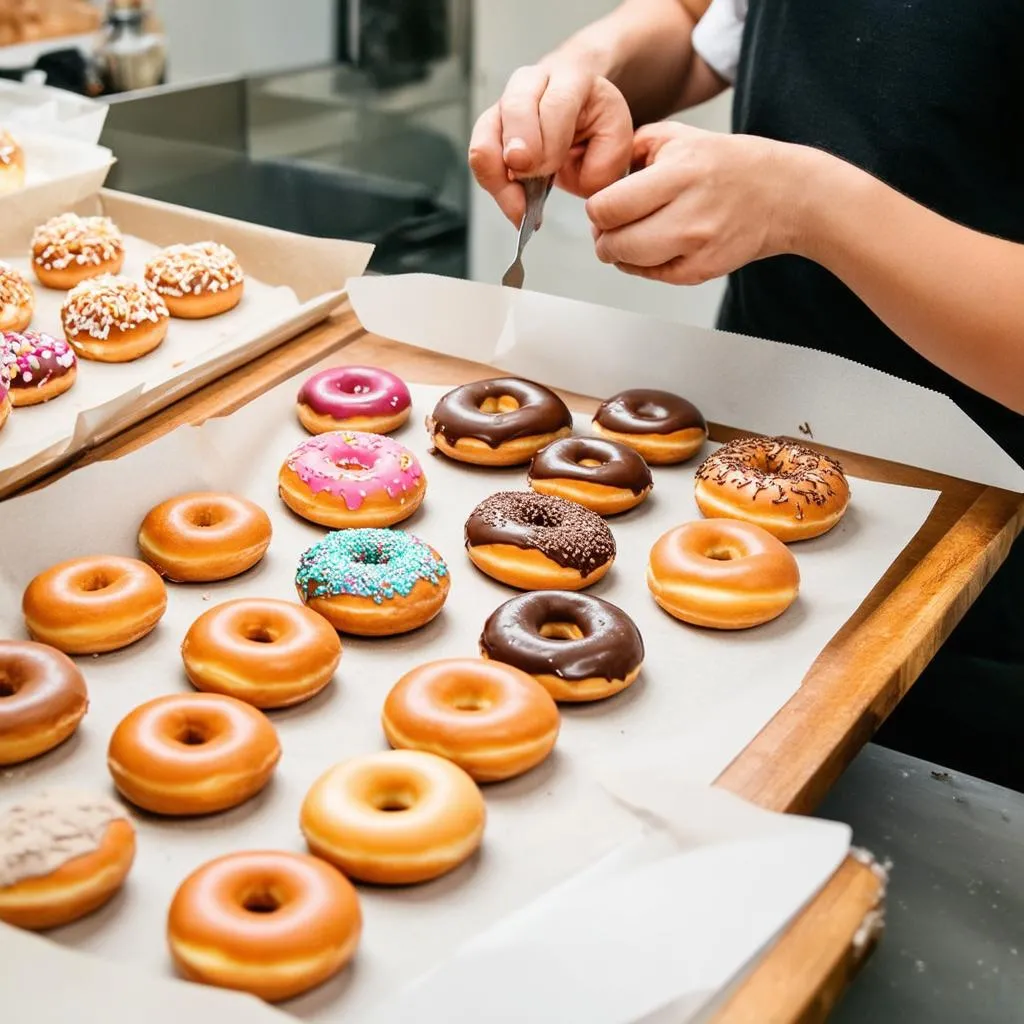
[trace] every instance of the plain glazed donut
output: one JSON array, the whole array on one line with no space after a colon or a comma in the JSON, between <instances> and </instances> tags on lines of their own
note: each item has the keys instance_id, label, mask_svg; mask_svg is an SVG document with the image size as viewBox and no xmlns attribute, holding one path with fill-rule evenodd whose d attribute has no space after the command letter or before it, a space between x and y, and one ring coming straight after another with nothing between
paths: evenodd
<instances>
[{"instance_id":1,"label":"plain glazed donut","mask_svg":"<svg viewBox=\"0 0 1024 1024\"><path fill-rule=\"evenodd\" d=\"M332 767L313 784L302 805L299 823L312 853L339 867L349 877L374 884L401 885L428 881L456 868L475 852L482 840L486 816L484 800L474 781L460 767L436 755L414 750L393 750L350 759Z\"/></svg>"},{"instance_id":2,"label":"plain glazed donut","mask_svg":"<svg viewBox=\"0 0 1024 1024\"><path fill-rule=\"evenodd\" d=\"M415 455L399 443L383 436L356 432L338 431L312 437L295 448L279 471L279 493L285 504L303 518L334 529L390 526L411 516L422 502L426 489L426 478Z\"/></svg>"},{"instance_id":3,"label":"plain glazed donut","mask_svg":"<svg viewBox=\"0 0 1024 1024\"><path fill-rule=\"evenodd\" d=\"M840 464L835 460L810 448L780 438L746 437L723 445L708 457L697 470L695 496L699 508L705 516L737 519L759 526L786 543L815 537L830 530L843 516L850 498L850 489Z\"/></svg>"},{"instance_id":4,"label":"plain glazed donut","mask_svg":"<svg viewBox=\"0 0 1024 1024\"><path fill-rule=\"evenodd\" d=\"M556 704L545 688L531 676L507 664L475 658L453 658L426 663L403 676L390 692L383 707L382 724L389 743L396 748L428 751L456 763L478 782L494 782L518 776L536 766L551 753L559 732L560 718Z\"/></svg>"},{"instance_id":5,"label":"plain glazed donut","mask_svg":"<svg viewBox=\"0 0 1024 1024\"><path fill-rule=\"evenodd\" d=\"M707 438L707 425L700 411L689 401L670 392L651 389L632 389L621 392L602 403L595 414L591 427L599 436L628 445L640 453L649 464L658 465L683 462L698 452Z\"/></svg>"},{"instance_id":6,"label":"plain glazed donut","mask_svg":"<svg viewBox=\"0 0 1024 1024\"><path fill-rule=\"evenodd\" d=\"M0 360L6 361L10 377L10 395L12 404L16 407L32 406L46 402L68 391L77 380L77 359L73 349L64 341L36 331L15 332L7 330L0 338L0 348L5 347L7 352L0 354Z\"/></svg>"},{"instance_id":7,"label":"plain glazed donut","mask_svg":"<svg viewBox=\"0 0 1024 1024\"><path fill-rule=\"evenodd\" d=\"M53 790L28 798L0 813L0 920L24 929L39 930L65 925L82 917L106 903L122 885L134 860L135 832L122 807L102 796L68 790Z\"/></svg>"},{"instance_id":8,"label":"plain glazed donut","mask_svg":"<svg viewBox=\"0 0 1024 1024\"><path fill-rule=\"evenodd\" d=\"M231 696L259 708L273 708L289 706L311 698L330 682L341 658L342 648L338 635L325 619L300 605L278 600L253 598L229 601L205 612L191 626L182 644L182 657L188 678L198 690Z\"/></svg>"},{"instance_id":9,"label":"plain glazed donut","mask_svg":"<svg viewBox=\"0 0 1024 1024\"><path fill-rule=\"evenodd\" d=\"M210 241L189 244L176 244L163 249L146 263L144 273L145 283L163 299L171 316L186 319L201 319L221 314L237 306L242 298L244 287L244 274L233 251L226 246Z\"/></svg>"},{"instance_id":10,"label":"plain glazed donut","mask_svg":"<svg viewBox=\"0 0 1024 1024\"><path fill-rule=\"evenodd\" d=\"M0 765L15 764L37 756L56 747L74 732L89 707L85 680L73 661L54 648L32 642L0 641Z\"/></svg>"},{"instance_id":11,"label":"plain glazed donut","mask_svg":"<svg viewBox=\"0 0 1024 1024\"><path fill-rule=\"evenodd\" d=\"M68 654L104 653L122 648L140 639L153 630L163 615L167 604L166 588L157 573L142 561L119 556L99 556L74 559L60 563L46 570L31 581L23 596L23 612L30 637Z\"/></svg>"},{"instance_id":12,"label":"plain glazed donut","mask_svg":"<svg viewBox=\"0 0 1024 1024\"><path fill-rule=\"evenodd\" d=\"M31 285L21 273L0 260L0 331L22 332L28 327L34 314L35 300Z\"/></svg>"},{"instance_id":13,"label":"plain glazed donut","mask_svg":"<svg viewBox=\"0 0 1024 1024\"><path fill-rule=\"evenodd\" d=\"M112 220L104 216L81 217L73 213L65 213L52 218L36 229L31 242L32 267L40 283L49 288L69 290L88 278L120 273L124 259L124 243L120 232Z\"/></svg>"},{"instance_id":14,"label":"plain glazed donut","mask_svg":"<svg viewBox=\"0 0 1024 1024\"><path fill-rule=\"evenodd\" d=\"M640 632L630 617L616 605L588 595L561 591L537 591L517 596L504 603L487 619L480 640L481 653L487 658L513 666L535 678L556 701L575 702L598 700L619 692L633 683L639 674L644 657L644 647Z\"/></svg>"},{"instance_id":15,"label":"plain glazed donut","mask_svg":"<svg viewBox=\"0 0 1024 1024\"><path fill-rule=\"evenodd\" d=\"M164 302L155 292L127 278L106 275L84 281L69 291L61 309L61 319L66 339L83 359L112 363L128 362L140 358L157 348L166 337L169 314Z\"/></svg>"},{"instance_id":16,"label":"plain glazed donut","mask_svg":"<svg viewBox=\"0 0 1024 1024\"><path fill-rule=\"evenodd\" d=\"M738 521L716 519L692 521L670 530L657 541L650 554L647 582L656 602L672 616L690 624L721 629L738 629L757 626L781 615L796 599L800 580L796 559L784 544L758 526Z\"/></svg>"},{"instance_id":17,"label":"plain glazed donut","mask_svg":"<svg viewBox=\"0 0 1024 1024\"><path fill-rule=\"evenodd\" d=\"M297 415L302 424L312 435L344 429L386 435L399 428L410 417L411 397L408 387L399 377L384 370L366 366L343 366L324 370L312 376L303 385L297 398Z\"/></svg>"},{"instance_id":18,"label":"plain glazed donut","mask_svg":"<svg viewBox=\"0 0 1024 1024\"><path fill-rule=\"evenodd\" d=\"M513 465L528 462L536 452L558 438L566 436L572 432L572 416L567 406L554 392L536 383L516 378L505 377L473 382L450 391L439 400L426 424L436 449L456 460L481 465Z\"/></svg>"},{"instance_id":19,"label":"plain glazed donut","mask_svg":"<svg viewBox=\"0 0 1024 1024\"><path fill-rule=\"evenodd\" d=\"M263 714L240 700L217 694L172 694L151 700L129 713L116 727L108 748L108 766L117 789L133 804L154 813L173 816L208 814L234 807L258 793L269 780L282 752L275 729Z\"/></svg>"},{"instance_id":20,"label":"plain glazed donut","mask_svg":"<svg viewBox=\"0 0 1024 1024\"><path fill-rule=\"evenodd\" d=\"M362 931L362 916L357 894L347 879L332 867L312 856L280 851L254 851L229 854L206 863L188 876L175 893L168 914L167 937L171 955L179 971L189 980L250 993L270 1002L288 999L318 985L343 968L354 955Z\"/></svg>"},{"instance_id":21,"label":"plain glazed donut","mask_svg":"<svg viewBox=\"0 0 1024 1024\"><path fill-rule=\"evenodd\" d=\"M265 511L248 499L229 494L213 492L195 492L170 499L158 505L147 514L141 525L138 537L139 549L146 561L161 575L175 582L212 582L233 577L253 567L262 559L270 543L272 532L271 521Z\"/></svg>"},{"instance_id":22,"label":"plain glazed donut","mask_svg":"<svg viewBox=\"0 0 1024 1024\"><path fill-rule=\"evenodd\" d=\"M524 590L547 589L579 590L596 582L604 576L615 558L615 541L607 525L597 514L572 501L530 492L499 492L482 501L471 514L465 525L465 541L469 557L481 571L499 581Z\"/></svg>"}]
</instances>

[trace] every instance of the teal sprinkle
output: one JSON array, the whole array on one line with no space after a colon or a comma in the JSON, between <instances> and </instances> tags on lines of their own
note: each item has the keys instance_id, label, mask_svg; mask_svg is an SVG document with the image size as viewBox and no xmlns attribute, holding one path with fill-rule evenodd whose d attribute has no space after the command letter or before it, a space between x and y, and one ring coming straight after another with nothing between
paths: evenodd
<instances>
[{"instance_id":1,"label":"teal sprinkle","mask_svg":"<svg viewBox=\"0 0 1024 1024\"><path fill-rule=\"evenodd\" d=\"M398 595L407 596L419 580L426 580L435 585L448 573L446 564L421 540L400 530L388 529L348 529L330 533L301 556L296 576L296 587L309 598L347 595L369 597L378 605Z\"/></svg>"}]
</instances>

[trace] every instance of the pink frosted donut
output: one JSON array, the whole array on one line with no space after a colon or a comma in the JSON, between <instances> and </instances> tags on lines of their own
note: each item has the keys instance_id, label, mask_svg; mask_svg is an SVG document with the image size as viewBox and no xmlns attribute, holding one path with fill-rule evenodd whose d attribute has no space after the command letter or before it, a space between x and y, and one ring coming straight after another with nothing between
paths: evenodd
<instances>
[{"instance_id":1,"label":"pink frosted donut","mask_svg":"<svg viewBox=\"0 0 1024 1024\"><path fill-rule=\"evenodd\" d=\"M409 517L421 505L426 489L426 477L413 452L393 440L373 433L349 431L335 431L315 436L297 446L284 462L279 473L279 492L283 501L303 518L335 529L390 526Z\"/></svg>"},{"instance_id":2,"label":"pink frosted donut","mask_svg":"<svg viewBox=\"0 0 1024 1024\"><path fill-rule=\"evenodd\" d=\"M309 378L301 388L297 401L298 416L304 427L313 434L346 429L382 434L395 430L406 421L410 413L411 397L407 386L401 379L388 371L366 366L344 366L324 370Z\"/></svg>"},{"instance_id":3,"label":"pink frosted donut","mask_svg":"<svg viewBox=\"0 0 1024 1024\"><path fill-rule=\"evenodd\" d=\"M77 374L77 359L74 351L67 342L36 331L15 332L6 330L0 337L0 347L7 349L3 358L8 364L10 396L12 404L17 407L41 404L69 390L75 382Z\"/></svg>"}]
</instances>

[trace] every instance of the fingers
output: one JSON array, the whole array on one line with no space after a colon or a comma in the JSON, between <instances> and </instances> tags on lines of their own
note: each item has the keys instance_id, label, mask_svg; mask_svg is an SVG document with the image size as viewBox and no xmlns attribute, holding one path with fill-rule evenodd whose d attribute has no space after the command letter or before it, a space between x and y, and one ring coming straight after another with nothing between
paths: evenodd
<instances>
[{"instance_id":1,"label":"fingers","mask_svg":"<svg viewBox=\"0 0 1024 1024\"><path fill-rule=\"evenodd\" d=\"M592 224L602 231L610 231L639 220L662 208L681 192L684 184L679 175L678 169L668 164L653 165L615 182L590 197L586 204L586 212Z\"/></svg>"},{"instance_id":2,"label":"fingers","mask_svg":"<svg viewBox=\"0 0 1024 1024\"><path fill-rule=\"evenodd\" d=\"M685 255L671 216L660 212L618 229L599 233L595 242L595 252L601 262L613 264L625 264L640 267L653 267L661 265L677 256Z\"/></svg>"},{"instance_id":3,"label":"fingers","mask_svg":"<svg viewBox=\"0 0 1024 1024\"><path fill-rule=\"evenodd\" d=\"M540 105L550 77L545 70L535 66L518 68L512 75L499 102L503 159L508 169L524 175L532 173L543 162L544 148L540 114Z\"/></svg>"},{"instance_id":4,"label":"fingers","mask_svg":"<svg viewBox=\"0 0 1024 1024\"><path fill-rule=\"evenodd\" d=\"M469 148L469 164L478 183L493 197L504 214L512 223L518 226L525 211L525 194L522 187L518 182L510 180L502 151L501 119L499 107L495 105L482 114L474 127Z\"/></svg>"},{"instance_id":5,"label":"fingers","mask_svg":"<svg viewBox=\"0 0 1024 1024\"><path fill-rule=\"evenodd\" d=\"M691 257L677 256L663 264L653 267L645 267L621 263L616 265L617 269L627 274L664 283L679 285L696 285L704 283L719 275L710 272L701 266L697 259Z\"/></svg>"},{"instance_id":6,"label":"fingers","mask_svg":"<svg viewBox=\"0 0 1024 1024\"><path fill-rule=\"evenodd\" d=\"M586 100L580 124L577 129L577 139L584 136L586 144L581 156L578 176L579 194L588 197L624 177L629 171L632 160L633 138L633 121L627 102L619 90L605 79L597 79Z\"/></svg>"}]
</instances>

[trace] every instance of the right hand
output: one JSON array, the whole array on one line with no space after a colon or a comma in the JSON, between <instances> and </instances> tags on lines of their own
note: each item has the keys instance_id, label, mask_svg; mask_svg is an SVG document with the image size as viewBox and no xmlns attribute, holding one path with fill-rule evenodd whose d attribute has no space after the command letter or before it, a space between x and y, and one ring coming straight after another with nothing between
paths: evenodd
<instances>
[{"instance_id":1,"label":"right hand","mask_svg":"<svg viewBox=\"0 0 1024 1024\"><path fill-rule=\"evenodd\" d=\"M469 164L479 184L494 197L505 216L518 226L525 211L525 195L520 179L555 175L558 186L585 199L623 177L630 169L633 135L632 118L625 98L609 80L576 69L529 66L514 71L499 102L483 113L475 125L469 148Z\"/></svg>"}]
</instances>

